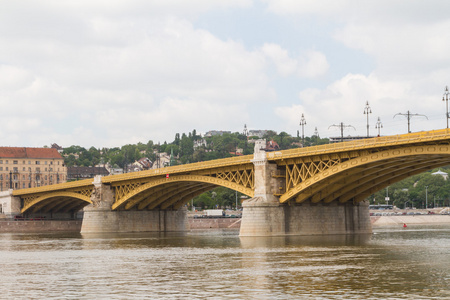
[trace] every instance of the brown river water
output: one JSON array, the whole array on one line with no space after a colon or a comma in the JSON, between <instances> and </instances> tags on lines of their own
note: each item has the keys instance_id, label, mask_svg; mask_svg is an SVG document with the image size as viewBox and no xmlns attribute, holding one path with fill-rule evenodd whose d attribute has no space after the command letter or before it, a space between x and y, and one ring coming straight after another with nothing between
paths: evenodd
<instances>
[{"instance_id":1,"label":"brown river water","mask_svg":"<svg viewBox=\"0 0 450 300\"><path fill-rule=\"evenodd\" d=\"M450 299L450 226L418 226L374 228L374 234L368 236L286 237L254 238L240 238L237 231L201 231L184 234L56 234L0 234L0 294L3 299L339 299Z\"/></svg>"}]
</instances>

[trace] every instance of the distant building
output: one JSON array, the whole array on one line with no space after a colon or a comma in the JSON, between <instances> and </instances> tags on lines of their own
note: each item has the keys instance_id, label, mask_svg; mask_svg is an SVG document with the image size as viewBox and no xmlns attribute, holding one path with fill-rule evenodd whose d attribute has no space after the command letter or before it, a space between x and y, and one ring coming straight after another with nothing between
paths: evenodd
<instances>
[{"instance_id":1,"label":"distant building","mask_svg":"<svg viewBox=\"0 0 450 300\"><path fill-rule=\"evenodd\" d=\"M67 167L67 181L74 181L84 179L93 178L98 175L105 176L109 175L110 174L106 168L104 167L81 167L75 166L73 167Z\"/></svg>"},{"instance_id":2,"label":"distant building","mask_svg":"<svg viewBox=\"0 0 450 300\"><path fill-rule=\"evenodd\" d=\"M153 164L151 168L153 169L162 168L170 165L170 159L171 161L170 155L164 152L160 153L156 153L156 160Z\"/></svg>"},{"instance_id":3,"label":"distant building","mask_svg":"<svg viewBox=\"0 0 450 300\"><path fill-rule=\"evenodd\" d=\"M204 147L206 148L207 147L207 143L205 139L196 139L198 140L194 140L193 144L193 148L194 150L198 148L203 146Z\"/></svg>"},{"instance_id":4,"label":"distant building","mask_svg":"<svg viewBox=\"0 0 450 300\"><path fill-rule=\"evenodd\" d=\"M55 143L54 142L51 146L51 148L55 149L61 154L63 151L64 150L63 147L62 147Z\"/></svg>"},{"instance_id":5,"label":"distant building","mask_svg":"<svg viewBox=\"0 0 450 300\"><path fill-rule=\"evenodd\" d=\"M153 165L152 161L145 157L146 158L142 158L136 161L132 164L131 165L131 169L128 171L134 172L138 171L147 170L151 169Z\"/></svg>"},{"instance_id":6,"label":"distant building","mask_svg":"<svg viewBox=\"0 0 450 300\"><path fill-rule=\"evenodd\" d=\"M280 148L278 144L273 140L270 141L266 143L266 148L262 150L269 151L275 151L280 150Z\"/></svg>"},{"instance_id":7,"label":"distant building","mask_svg":"<svg viewBox=\"0 0 450 300\"><path fill-rule=\"evenodd\" d=\"M448 175L448 173L444 172L439 169L437 172L432 173L432 175L439 175L443 177L445 181L446 179L447 181Z\"/></svg>"},{"instance_id":8,"label":"distant building","mask_svg":"<svg viewBox=\"0 0 450 300\"><path fill-rule=\"evenodd\" d=\"M349 136L345 137L345 135L342 139L342 137L330 137L329 140L330 143L334 143L352 141L365 139L374 138L374 136L366 137L368 136Z\"/></svg>"},{"instance_id":9,"label":"distant building","mask_svg":"<svg viewBox=\"0 0 450 300\"><path fill-rule=\"evenodd\" d=\"M37 187L66 182L67 178L67 169L64 164L64 160L56 148L38 148L16 147L0 147L0 191L4 191L10 189L20 189Z\"/></svg>"},{"instance_id":10,"label":"distant building","mask_svg":"<svg viewBox=\"0 0 450 300\"><path fill-rule=\"evenodd\" d=\"M256 136L260 138L261 138L270 130L249 130L248 132L248 136ZM276 132L275 133L276 135Z\"/></svg>"},{"instance_id":11,"label":"distant building","mask_svg":"<svg viewBox=\"0 0 450 300\"><path fill-rule=\"evenodd\" d=\"M221 136L226 133L227 134L231 134L231 131L222 131L210 130L212 131L208 131L205 135L205 137L210 137L218 135Z\"/></svg>"}]
</instances>

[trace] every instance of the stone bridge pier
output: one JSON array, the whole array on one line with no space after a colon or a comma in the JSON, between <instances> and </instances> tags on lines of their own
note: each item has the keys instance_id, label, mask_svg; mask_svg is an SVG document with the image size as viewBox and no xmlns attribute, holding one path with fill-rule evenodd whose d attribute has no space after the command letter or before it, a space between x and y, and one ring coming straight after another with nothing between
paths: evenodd
<instances>
[{"instance_id":1,"label":"stone bridge pier","mask_svg":"<svg viewBox=\"0 0 450 300\"><path fill-rule=\"evenodd\" d=\"M255 169L255 190L254 197L243 202L243 211L240 232L240 236L271 236L294 235L323 235L346 234L363 234L372 232L368 204L364 202L354 204L350 201L343 204L334 201L330 203L312 203L308 201L298 204L292 201L287 204L281 204L278 198L274 195L282 184L281 179L273 176L276 172L277 165L268 161L266 154L261 148L266 146L261 143L256 142L253 162Z\"/></svg>"},{"instance_id":2,"label":"stone bridge pier","mask_svg":"<svg viewBox=\"0 0 450 300\"><path fill-rule=\"evenodd\" d=\"M180 232L188 230L187 211L185 208L177 210L148 210L144 211L132 210L112 210L112 206L114 202L114 190L108 185L102 184L100 175L94 179L94 191L91 197L92 203L84 208L84 215L81 229L81 233L97 233L120 232Z\"/></svg>"}]
</instances>

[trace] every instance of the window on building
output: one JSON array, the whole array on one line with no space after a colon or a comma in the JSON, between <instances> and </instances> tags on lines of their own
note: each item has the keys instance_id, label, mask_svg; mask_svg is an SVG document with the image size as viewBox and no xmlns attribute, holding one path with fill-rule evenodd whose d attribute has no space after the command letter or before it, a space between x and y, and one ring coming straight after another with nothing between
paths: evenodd
<instances>
[{"instance_id":1,"label":"window on building","mask_svg":"<svg viewBox=\"0 0 450 300\"><path fill-rule=\"evenodd\" d=\"M5 163L8 164L8 160L5 160Z\"/></svg>"},{"instance_id":2,"label":"window on building","mask_svg":"<svg viewBox=\"0 0 450 300\"><path fill-rule=\"evenodd\" d=\"M36 172L40 172L40 167L37 167L36 170Z\"/></svg>"},{"instance_id":3,"label":"window on building","mask_svg":"<svg viewBox=\"0 0 450 300\"><path fill-rule=\"evenodd\" d=\"M27 168L23 167L23 171L26 171L26 169Z\"/></svg>"},{"instance_id":4,"label":"window on building","mask_svg":"<svg viewBox=\"0 0 450 300\"><path fill-rule=\"evenodd\" d=\"M18 167L14 167L13 170L14 172L18 172Z\"/></svg>"},{"instance_id":5,"label":"window on building","mask_svg":"<svg viewBox=\"0 0 450 300\"><path fill-rule=\"evenodd\" d=\"M13 164L18 164L18 161L17 160L13 160Z\"/></svg>"},{"instance_id":6,"label":"window on building","mask_svg":"<svg viewBox=\"0 0 450 300\"><path fill-rule=\"evenodd\" d=\"M18 180L18 176L17 175L13 175L13 180L17 181Z\"/></svg>"},{"instance_id":7,"label":"window on building","mask_svg":"<svg viewBox=\"0 0 450 300\"><path fill-rule=\"evenodd\" d=\"M45 171L47 171L47 168L45 168Z\"/></svg>"},{"instance_id":8,"label":"window on building","mask_svg":"<svg viewBox=\"0 0 450 300\"><path fill-rule=\"evenodd\" d=\"M47 165L47 161L45 161L45 165Z\"/></svg>"},{"instance_id":9,"label":"window on building","mask_svg":"<svg viewBox=\"0 0 450 300\"><path fill-rule=\"evenodd\" d=\"M9 169L10 168L6 167L5 170L8 171Z\"/></svg>"},{"instance_id":10,"label":"window on building","mask_svg":"<svg viewBox=\"0 0 450 300\"><path fill-rule=\"evenodd\" d=\"M25 175L24 176L23 174L22 179L25 180Z\"/></svg>"},{"instance_id":11,"label":"window on building","mask_svg":"<svg viewBox=\"0 0 450 300\"><path fill-rule=\"evenodd\" d=\"M25 184L24 182L22 187L25 188Z\"/></svg>"},{"instance_id":12,"label":"window on building","mask_svg":"<svg viewBox=\"0 0 450 300\"><path fill-rule=\"evenodd\" d=\"M28 164L31 164L31 161L28 161Z\"/></svg>"},{"instance_id":13,"label":"window on building","mask_svg":"<svg viewBox=\"0 0 450 300\"><path fill-rule=\"evenodd\" d=\"M45 175L45 180L47 180L47 175Z\"/></svg>"},{"instance_id":14,"label":"window on building","mask_svg":"<svg viewBox=\"0 0 450 300\"><path fill-rule=\"evenodd\" d=\"M40 161L35 161L36 166L37 165L40 165Z\"/></svg>"},{"instance_id":15,"label":"window on building","mask_svg":"<svg viewBox=\"0 0 450 300\"><path fill-rule=\"evenodd\" d=\"M3 171L3 167L0 167L0 171Z\"/></svg>"},{"instance_id":16,"label":"window on building","mask_svg":"<svg viewBox=\"0 0 450 300\"><path fill-rule=\"evenodd\" d=\"M28 170L30 173L32 171L31 167L29 167Z\"/></svg>"},{"instance_id":17,"label":"window on building","mask_svg":"<svg viewBox=\"0 0 450 300\"><path fill-rule=\"evenodd\" d=\"M23 160L23 164L26 164L26 162L27 161Z\"/></svg>"},{"instance_id":18,"label":"window on building","mask_svg":"<svg viewBox=\"0 0 450 300\"><path fill-rule=\"evenodd\" d=\"M53 161L51 161L50 163L52 166L53 162Z\"/></svg>"},{"instance_id":19,"label":"window on building","mask_svg":"<svg viewBox=\"0 0 450 300\"><path fill-rule=\"evenodd\" d=\"M3 164L3 160L0 160L0 164Z\"/></svg>"}]
</instances>

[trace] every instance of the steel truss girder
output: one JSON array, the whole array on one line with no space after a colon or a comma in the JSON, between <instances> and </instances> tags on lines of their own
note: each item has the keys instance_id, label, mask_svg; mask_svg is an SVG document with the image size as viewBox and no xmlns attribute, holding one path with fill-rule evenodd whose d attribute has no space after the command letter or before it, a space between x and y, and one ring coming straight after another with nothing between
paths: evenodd
<instances>
[{"instance_id":1,"label":"steel truss girder","mask_svg":"<svg viewBox=\"0 0 450 300\"><path fill-rule=\"evenodd\" d=\"M341 176L334 176L325 180L323 184L315 185L296 197L296 202L302 202L311 196L311 202L316 203L322 200L325 202L331 202L327 200L337 191L342 191L348 189L353 184L357 183L361 184L368 181L372 177L380 176L380 174L385 174L392 172L391 168L398 168L400 160L395 161L397 162L390 162L368 165L363 168L353 168L341 174ZM407 165L403 165L402 167L407 167Z\"/></svg>"},{"instance_id":2,"label":"steel truss girder","mask_svg":"<svg viewBox=\"0 0 450 300\"><path fill-rule=\"evenodd\" d=\"M24 203L24 207L22 208L21 213L24 213L34 206L38 208L42 207L47 203L53 201L60 201L57 199L65 198L76 199L80 200L88 205L92 202L90 198L90 193L92 193L92 187L89 187L85 189L76 189L72 191L59 191L48 193L42 193L39 195L25 199ZM37 211L34 208L33 211Z\"/></svg>"},{"instance_id":3,"label":"steel truss girder","mask_svg":"<svg viewBox=\"0 0 450 300\"><path fill-rule=\"evenodd\" d=\"M314 189L314 185L325 185L327 180L333 180L332 178L336 176L342 178L342 174L349 172L353 168L357 168L386 163L386 161L393 160L404 160L410 157L427 157L424 159L429 159L436 156L444 158L450 156L450 147L447 143L443 145L432 145L406 146L398 148L389 149L382 151L370 153L353 158L353 159L341 161L340 163L329 168L318 172L305 180L300 182L280 197L280 202L283 203L295 197L300 197L299 201L304 201L306 197L299 195L310 189ZM323 188L315 188L319 190Z\"/></svg>"},{"instance_id":4,"label":"steel truss girder","mask_svg":"<svg viewBox=\"0 0 450 300\"><path fill-rule=\"evenodd\" d=\"M227 187L238 191L251 197L253 197L254 190L249 187L248 180L243 182L247 182L246 187L235 182L229 181L230 177L226 178L229 180L214 177L198 175L174 175L167 178L154 178L145 182L134 183L132 187L130 183L120 184L121 185L114 184L113 186L116 190L120 188L120 192L115 192L115 201L112 207L113 210L123 208L129 200L133 201L128 208L135 207L135 202L137 203L143 200L137 195L143 193L145 194L147 190L151 190L159 186L176 183L183 183L183 185L188 185L191 183L202 183L210 185ZM240 176L234 175L234 178L249 179L245 176ZM138 209L142 209L142 205L138 205ZM131 199L138 197L134 200Z\"/></svg>"}]
</instances>

